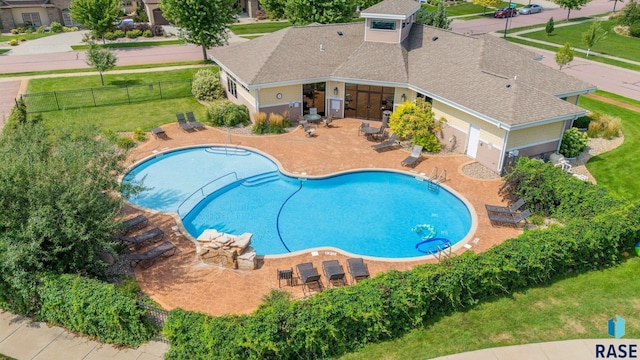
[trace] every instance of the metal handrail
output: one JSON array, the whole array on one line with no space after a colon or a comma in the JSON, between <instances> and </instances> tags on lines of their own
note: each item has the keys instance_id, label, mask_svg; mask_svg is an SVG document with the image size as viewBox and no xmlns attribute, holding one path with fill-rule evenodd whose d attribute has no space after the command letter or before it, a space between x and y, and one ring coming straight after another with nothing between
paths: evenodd
<instances>
[{"instance_id":1,"label":"metal handrail","mask_svg":"<svg viewBox=\"0 0 640 360\"><path fill-rule=\"evenodd\" d=\"M235 171L223 175L213 180L202 186L191 194L184 200L179 205L176 210L179 216L180 214L180 209L184 203L188 201L191 197L195 195L196 193L201 192L201 196L204 197L204 193L203 189L213 183L223 178L233 174L235 177L236 182L238 180L238 176L236 172Z\"/></svg>"},{"instance_id":2,"label":"metal handrail","mask_svg":"<svg viewBox=\"0 0 640 360\"><path fill-rule=\"evenodd\" d=\"M438 170L437 166L435 167L434 167L429 175L428 179L432 181L435 179L436 179Z\"/></svg>"},{"instance_id":3,"label":"metal handrail","mask_svg":"<svg viewBox=\"0 0 640 360\"><path fill-rule=\"evenodd\" d=\"M436 180L436 183L439 184L446 181L446 169L443 169L443 170L440 174Z\"/></svg>"}]
</instances>

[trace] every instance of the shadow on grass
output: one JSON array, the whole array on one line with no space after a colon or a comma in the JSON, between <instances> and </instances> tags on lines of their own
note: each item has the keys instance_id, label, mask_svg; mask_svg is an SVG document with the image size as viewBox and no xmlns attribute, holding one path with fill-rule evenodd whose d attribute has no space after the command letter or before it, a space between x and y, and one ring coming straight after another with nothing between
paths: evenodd
<instances>
[{"instance_id":1,"label":"shadow on grass","mask_svg":"<svg viewBox=\"0 0 640 360\"><path fill-rule=\"evenodd\" d=\"M108 85L122 86L126 86L139 85L143 83L140 80L136 79L131 79L129 80L118 80L110 81Z\"/></svg>"}]
</instances>

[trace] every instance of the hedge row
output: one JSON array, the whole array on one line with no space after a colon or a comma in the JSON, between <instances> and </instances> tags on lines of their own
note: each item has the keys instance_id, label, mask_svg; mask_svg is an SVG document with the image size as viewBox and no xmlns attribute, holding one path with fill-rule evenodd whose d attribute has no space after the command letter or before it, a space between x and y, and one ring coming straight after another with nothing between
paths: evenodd
<instances>
[{"instance_id":1,"label":"hedge row","mask_svg":"<svg viewBox=\"0 0 640 360\"><path fill-rule=\"evenodd\" d=\"M38 319L54 325L60 325L70 330L91 336L102 342L121 345L137 346L151 339L155 333L155 329L147 320L146 311L137 307L135 301L117 290L113 285L75 275L67 275L55 276L51 275L44 277L40 288L41 302Z\"/></svg>"},{"instance_id":2,"label":"hedge row","mask_svg":"<svg viewBox=\"0 0 640 360\"><path fill-rule=\"evenodd\" d=\"M584 271L609 267L619 263L621 250L631 249L637 240L640 227L640 212L637 205L620 205L597 212L588 212L586 217L575 216L563 224L543 230L526 231L521 235L478 255L468 252L440 263L424 265L405 272L392 271L352 286L325 291L305 300L291 300L286 293L273 291L255 313L250 315L214 317L177 309L170 312L164 330L172 346L165 357L169 359L276 359L323 358L337 356L357 349L367 343L395 338L440 316L475 304L490 297L507 294L546 282L558 275L573 271ZM562 182L572 182L570 188L581 189L582 196L564 198L568 203L587 202L601 209L603 201L611 204L618 203L604 192L565 174ZM555 186L564 189L566 184L544 183L552 192ZM548 171L544 164L534 165L541 174ZM520 189L528 189L528 183L522 181ZM523 165L528 171L531 164L527 163ZM568 204L560 204L568 209Z\"/></svg>"}]
</instances>

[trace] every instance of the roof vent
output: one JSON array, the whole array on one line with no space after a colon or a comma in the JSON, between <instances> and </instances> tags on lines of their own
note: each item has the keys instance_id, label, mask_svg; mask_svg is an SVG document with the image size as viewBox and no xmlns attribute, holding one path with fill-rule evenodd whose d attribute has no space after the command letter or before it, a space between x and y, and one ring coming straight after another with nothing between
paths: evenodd
<instances>
[{"instance_id":1,"label":"roof vent","mask_svg":"<svg viewBox=\"0 0 640 360\"><path fill-rule=\"evenodd\" d=\"M511 86L512 85L508 84L507 83L506 88L510 88Z\"/></svg>"},{"instance_id":2,"label":"roof vent","mask_svg":"<svg viewBox=\"0 0 640 360\"><path fill-rule=\"evenodd\" d=\"M432 41L434 41L438 40L438 37L437 36L433 36L432 39Z\"/></svg>"},{"instance_id":3,"label":"roof vent","mask_svg":"<svg viewBox=\"0 0 640 360\"><path fill-rule=\"evenodd\" d=\"M342 31L338 31L337 33L339 36L343 36L343 32Z\"/></svg>"},{"instance_id":4,"label":"roof vent","mask_svg":"<svg viewBox=\"0 0 640 360\"><path fill-rule=\"evenodd\" d=\"M321 52L325 50L322 43L321 45L320 43L320 50Z\"/></svg>"}]
</instances>

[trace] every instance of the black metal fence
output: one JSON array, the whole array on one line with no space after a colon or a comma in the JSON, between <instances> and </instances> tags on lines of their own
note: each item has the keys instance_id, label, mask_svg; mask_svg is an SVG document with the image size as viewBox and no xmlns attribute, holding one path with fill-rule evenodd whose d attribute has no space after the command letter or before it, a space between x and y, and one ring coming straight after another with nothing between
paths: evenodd
<instances>
[{"instance_id":1,"label":"black metal fence","mask_svg":"<svg viewBox=\"0 0 640 360\"><path fill-rule=\"evenodd\" d=\"M143 309L147 310L147 317L150 322L155 326L158 331L156 334L155 340L159 341L168 342L167 338L163 336L162 331L163 328L168 315L168 311L152 306L136 302L136 306Z\"/></svg>"},{"instance_id":2,"label":"black metal fence","mask_svg":"<svg viewBox=\"0 0 640 360\"><path fill-rule=\"evenodd\" d=\"M192 96L191 89L191 85L192 79L176 81L151 83L138 85L114 86L107 86L99 88L90 88L75 90L24 94L21 96L26 105L27 112L31 113L90 107L136 103L145 101L171 99L187 97Z\"/></svg>"}]
</instances>

